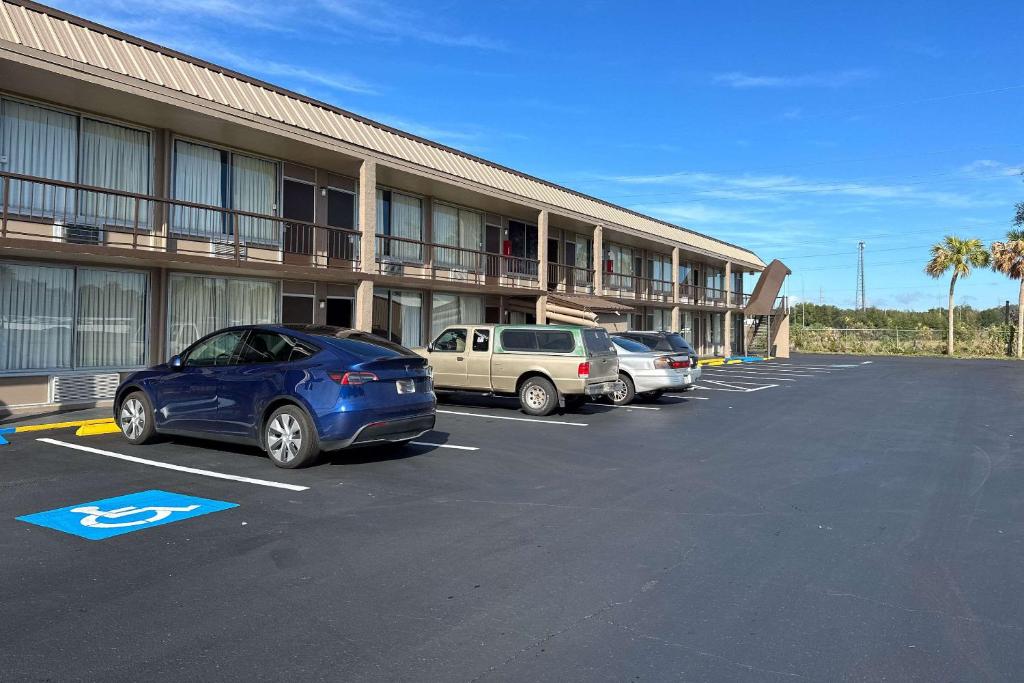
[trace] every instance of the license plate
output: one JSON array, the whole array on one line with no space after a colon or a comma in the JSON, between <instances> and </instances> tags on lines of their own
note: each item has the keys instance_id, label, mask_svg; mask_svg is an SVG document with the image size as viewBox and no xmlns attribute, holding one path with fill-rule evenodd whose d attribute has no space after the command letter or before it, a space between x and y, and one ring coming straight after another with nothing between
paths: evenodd
<instances>
[{"instance_id":1,"label":"license plate","mask_svg":"<svg viewBox=\"0 0 1024 683\"><path fill-rule=\"evenodd\" d=\"M397 393L404 394L415 393L415 382L411 379L396 380Z\"/></svg>"}]
</instances>

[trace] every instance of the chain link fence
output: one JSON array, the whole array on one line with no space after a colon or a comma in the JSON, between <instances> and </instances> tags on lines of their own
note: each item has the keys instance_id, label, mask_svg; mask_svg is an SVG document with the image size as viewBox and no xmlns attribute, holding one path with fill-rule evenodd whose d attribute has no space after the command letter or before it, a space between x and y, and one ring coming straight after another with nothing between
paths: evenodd
<instances>
[{"instance_id":1,"label":"chain link fence","mask_svg":"<svg viewBox=\"0 0 1024 683\"><path fill-rule=\"evenodd\" d=\"M791 350L801 352L824 352L890 355L945 354L947 331L929 328L907 329L885 328L803 328L795 326L791 328ZM1011 349L1013 330L1011 326L1003 325L981 328L974 328L958 325L954 329L954 350L957 355L1006 357Z\"/></svg>"}]
</instances>

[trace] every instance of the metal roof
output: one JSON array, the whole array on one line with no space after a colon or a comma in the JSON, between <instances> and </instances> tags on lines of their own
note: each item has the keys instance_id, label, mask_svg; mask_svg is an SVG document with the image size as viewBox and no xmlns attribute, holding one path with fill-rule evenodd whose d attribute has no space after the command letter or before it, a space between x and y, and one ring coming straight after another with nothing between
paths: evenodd
<instances>
[{"instance_id":1,"label":"metal roof","mask_svg":"<svg viewBox=\"0 0 1024 683\"><path fill-rule=\"evenodd\" d=\"M592 218L596 224L625 228L675 244L763 269L763 261L749 250L620 207L393 128L284 89L28 0L0 0L0 50L4 41L108 71L244 112L333 138L433 170Z\"/></svg>"}]
</instances>

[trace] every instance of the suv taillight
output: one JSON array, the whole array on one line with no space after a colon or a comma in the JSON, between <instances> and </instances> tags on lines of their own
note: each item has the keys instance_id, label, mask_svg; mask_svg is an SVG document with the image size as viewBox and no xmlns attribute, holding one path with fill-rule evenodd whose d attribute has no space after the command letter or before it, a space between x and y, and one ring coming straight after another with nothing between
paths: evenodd
<instances>
[{"instance_id":1,"label":"suv taillight","mask_svg":"<svg viewBox=\"0 0 1024 683\"><path fill-rule=\"evenodd\" d=\"M590 362L586 361L579 364L578 369L578 378L589 378L590 374Z\"/></svg>"},{"instance_id":2,"label":"suv taillight","mask_svg":"<svg viewBox=\"0 0 1024 683\"><path fill-rule=\"evenodd\" d=\"M329 373L329 377L334 381L342 385L360 385L371 382L377 381L378 377L373 373L369 372L346 372L344 373Z\"/></svg>"}]
</instances>

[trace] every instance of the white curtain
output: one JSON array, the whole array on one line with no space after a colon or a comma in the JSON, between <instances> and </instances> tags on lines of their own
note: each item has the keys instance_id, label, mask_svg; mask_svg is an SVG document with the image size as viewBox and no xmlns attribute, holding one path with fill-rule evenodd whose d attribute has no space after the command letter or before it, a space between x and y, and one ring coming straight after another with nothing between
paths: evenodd
<instances>
[{"instance_id":1,"label":"white curtain","mask_svg":"<svg viewBox=\"0 0 1024 683\"><path fill-rule=\"evenodd\" d=\"M459 231L459 210L450 206L435 203L433 207L433 242L448 247L456 247L460 246ZM434 264L443 267L460 267L459 251L439 246L434 253Z\"/></svg>"},{"instance_id":2,"label":"white curtain","mask_svg":"<svg viewBox=\"0 0 1024 683\"><path fill-rule=\"evenodd\" d=\"M76 368L127 368L145 366L146 316L148 278L144 273L83 269L77 271L76 346Z\"/></svg>"},{"instance_id":3,"label":"white curtain","mask_svg":"<svg viewBox=\"0 0 1024 683\"><path fill-rule=\"evenodd\" d=\"M400 344L410 348L422 345L422 297L421 293L394 291L392 295L392 306L399 308L399 323L401 327Z\"/></svg>"},{"instance_id":4,"label":"white curtain","mask_svg":"<svg viewBox=\"0 0 1024 683\"><path fill-rule=\"evenodd\" d=\"M74 273L73 269L25 265L0 264L0 370L23 370L69 368L71 364Z\"/></svg>"},{"instance_id":5,"label":"white curtain","mask_svg":"<svg viewBox=\"0 0 1024 683\"><path fill-rule=\"evenodd\" d=\"M277 163L236 154L232 158L232 207L237 210L266 215L274 215L277 191ZM280 242L276 221L245 216L239 216L238 221L240 239L244 242L277 246Z\"/></svg>"},{"instance_id":6,"label":"white curtain","mask_svg":"<svg viewBox=\"0 0 1024 683\"><path fill-rule=\"evenodd\" d=\"M483 215L472 211L459 210L459 247L474 252L483 251ZM477 254L468 252L461 252L462 267L469 269L479 269L484 265L478 259Z\"/></svg>"},{"instance_id":7,"label":"white curtain","mask_svg":"<svg viewBox=\"0 0 1024 683\"><path fill-rule=\"evenodd\" d=\"M77 175L77 117L72 115L11 100L1 100L2 118L0 122L0 154L7 156L7 162L0 169L8 172L70 182L75 182ZM10 185L10 213L49 218L59 222L73 219L74 191L43 184L14 180Z\"/></svg>"},{"instance_id":8,"label":"white curtain","mask_svg":"<svg viewBox=\"0 0 1024 683\"><path fill-rule=\"evenodd\" d=\"M414 240L422 240L422 208L420 199L392 192L392 202L391 235ZM404 261L417 262L422 262L422 245L397 241L392 244L391 254Z\"/></svg>"},{"instance_id":9,"label":"white curtain","mask_svg":"<svg viewBox=\"0 0 1024 683\"><path fill-rule=\"evenodd\" d=\"M225 172L223 154L220 150L184 141L178 139L175 143L173 198L198 204L224 207L226 199L224 185ZM223 212L174 206L172 224L176 232L187 236L220 237L225 234L225 220Z\"/></svg>"},{"instance_id":10,"label":"white curtain","mask_svg":"<svg viewBox=\"0 0 1024 683\"><path fill-rule=\"evenodd\" d=\"M169 353L174 354L179 353L195 340L218 329L234 325L275 323L279 321L279 289L278 282L208 277L182 274L172 274L169 279L168 308L168 321Z\"/></svg>"},{"instance_id":11,"label":"white curtain","mask_svg":"<svg viewBox=\"0 0 1024 683\"><path fill-rule=\"evenodd\" d=\"M80 183L138 194L150 194L150 133L109 123L82 118L81 133ZM135 200L118 196L83 192L79 198L79 216L90 223L131 227L135 218ZM140 228L148 228L148 202L140 202L138 214Z\"/></svg>"},{"instance_id":12,"label":"white curtain","mask_svg":"<svg viewBox=\"0 0 1024 683\"><path fill-rule=\"evenodd\" d=\"M484 323L484 297L435 293L433 297L431 314L431 338L436 338L447 326L462 324L472 325Z\"/></svg>"}]
</instances>

